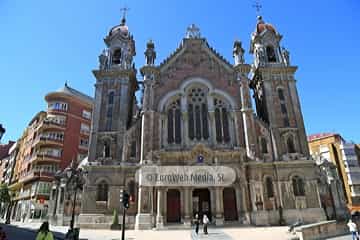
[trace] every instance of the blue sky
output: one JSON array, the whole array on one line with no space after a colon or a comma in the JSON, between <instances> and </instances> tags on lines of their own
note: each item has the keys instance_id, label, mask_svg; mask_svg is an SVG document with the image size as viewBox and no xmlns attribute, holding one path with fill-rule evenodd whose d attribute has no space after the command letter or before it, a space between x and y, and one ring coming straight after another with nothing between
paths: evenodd
<instances>
[{"instance_id":1,"label":"blue sky","mask_svg":"<svg viewBox=\"0 0 360 240\"><path fill-rule=\"evenodd\" d=\"M158 63L175 50L185 33L187 26L194 22L200 27L202 36L207 37L208 43L232 63L232 46L235 39L241 39L247 52L246 60L249 64L253 59L248 53L251 33L254 29L256 21L256 11L252 6L255 1L248 0L196 1L190 0L168 1L163 0L103 1L60 1L36 0L32 1L0 0L0 67L1 71L0 100L0 121L7 130L2 142L20 137L24 129L36 112L46 109L44 98L46 93L62 87L65 81L75 88L93 97L95 79L90 71L98 66L98 56L104 47L103 39L111 27L118 24L121 18L120 8L125 5L130 8L127 19L128 25L136 41L137 55L135 61L138 69L143 65L145 44L148 39L153 39L156 45ZM290 51L292 64L299 66L296 76L298 89L300 95L307 134L334 131L339 132L345 139L360 142L359 124L360 120L359 97L360 81L359 77L360 69L359 22L360 0L320 0L316 1L304 0L300 1L262 0L261 14L266 22L272 23L283 36L282 44Z\"/></svg>"}]
</instances>

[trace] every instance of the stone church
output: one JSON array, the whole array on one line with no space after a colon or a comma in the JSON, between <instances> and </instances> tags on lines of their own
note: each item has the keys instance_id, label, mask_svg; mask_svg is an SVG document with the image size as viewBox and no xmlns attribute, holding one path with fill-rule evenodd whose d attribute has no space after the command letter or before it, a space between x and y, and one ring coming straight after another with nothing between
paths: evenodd
<instances>
[{"instance_id":1,"label":"stone church","mask_svg":"<svg viewBox=\"0 0 360 240\"><path fill-rule=\"evenodd\" d=\"M178 47L161 64L156 63L156 48L154 42L149 41L144 52L146 64L139 69L143 79L137 79L137 70L133 60L135 53L135 40L123 18L120 24L112 28L104 40L106 47L99 57L99 68L93 71L96 79L95 88L95 103L87 169L88 173L82 199L82 209L79 218L79 226L105 228L110 226L114 210L123 213L119 198L121 188L129 193L131 202L125 219L131 228L140 229L160 228L175 224L189 226L195 214L208 215L212 224L267 225L290 224L300 219L305 222L313 222L326 219L320 201L315 162L310 158L301 108L294 75L298 67L291 64L288 50L280 46L282 37L275 27L258 17L255 27L250 39L250 53L254 56L251 64L245 63L244 50L240 41L235 41L233 47L233 63L229 62L208 43L195 25L191 25ZM184 167L191 172L202 171L206 168L225 167L233 171L235 178L226 184L198 184L190 180L190 184L143 184L143 171L147 167L157 168L159 173L171 175L171 169ZM137 102L135 94L142 91L140 102Z\"/></svg>"}]
</instances>

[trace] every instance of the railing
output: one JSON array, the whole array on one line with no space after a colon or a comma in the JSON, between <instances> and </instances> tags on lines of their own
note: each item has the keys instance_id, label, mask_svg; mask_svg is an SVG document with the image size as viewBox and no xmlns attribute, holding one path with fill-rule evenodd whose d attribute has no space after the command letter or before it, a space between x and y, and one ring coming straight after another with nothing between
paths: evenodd
<instances>
[{"instance_id":1,"label":"railing","mask_svg":"<svg viewBox=\"0 0 360 240\"><path fill-rule=\"evenodd\" d=\"M80 129L80 133L88 135L90 134L90 130Z\"/></svg>"},{"instance_id":2,"label":"railing","mask_svg":"<svg viewBox=\"0 0 360 240\"><path fill-rule=\"evenodd\" d=\"M46 141L44 142L51 141L56 142L63 143L63 139L59 138L54 138L43 136L41 136L41 135L37 137L34 141L33 145L35 145L39 143L41 141Z\"/></svg>"}]
</instances>

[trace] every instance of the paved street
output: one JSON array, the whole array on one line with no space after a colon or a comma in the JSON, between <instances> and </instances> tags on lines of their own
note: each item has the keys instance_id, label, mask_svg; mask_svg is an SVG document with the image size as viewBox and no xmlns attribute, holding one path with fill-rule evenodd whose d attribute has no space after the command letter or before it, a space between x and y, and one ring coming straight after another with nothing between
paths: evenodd
<instances>
[{"instance_id":1,"label":"paved street","mask_svg":"<svg viewBox=\"0 0 360 240\"><path fill-rule=\"evenodd\" d=\"M209 235L204 235L201 227L198 235L195 234L194 230L187 229L173 230L155 230L141 231L127 230L126 235L126 240L158 240L162 239L171 240L240 240L261 240L265 239L284 240L289 240L296 236L287 233L287 227L240 227L214 228L210 227L208 231ZM40 223L22 223L16 222L10 225L1 224L7 235L7 240L31 240L35 239L36 232L40 225ZM121 231L101 230L85 229L81 229L80 234L80 240L120 240L121 236ZM57 240L62 240L64 237L68 227L60 226L50 226L50 228ZM351 235L344 236L333 238L329 238L329 240L352 240Z\"/></svg>"},{"instance_id":2,"label":"paved street","mask_svg":"<svg viewBox=\"0 0 360 240\"><path fill-rule=\"evenodd\" d=\"M210 227L208 231L209 235L204 235L201 227L198 235L195 234L194 230L187 229L167 230L155 230L141 231L127 230L126 235L126 240L157 240L161 239L180 240L249 240L261 240L265 239L284 240L289 240L295 236L287 233L287 227L237 227L215 228ZM35 239L36 232L40 225L40 223L24 223L16 222L10 225L1 224L7 235L7 240L31 240ZM81 229L80 234L80 240L120 240L121 236L121 231L84 229ZM68 228L63 226L50 226L50 229L58 240L63 239ZM329 238L329 240L352 240L351 235L344 236L333 238Z\"/></svg>"},{"instance_id":3,"label":"paved street","mask_svg":"<svg viewBox=\"0 0 360 240\"><path fill-rule=\"evenodd\" d=\"M239 227L217 228L210 227L208 230L209 234L208 235L204 235L200 227L199 235L196 235L193 230L187 229L165 230L156 230L140 231L128 230L126 233L126 240L157 240L161 239L182 240L200 240L204 239L213 240L239 240L258 240L266 239L287 240L294 236L287 233L287 227ZM21 223L17 222L12 225L6 225L2 224L8 236L8 240L30 240L35 239L35 234L41 223ZM85 229L81 229L80 234L80 240L119 240L121 237L121 231L101 230ZM54 233L57 239L63 239L68 227L50 226L50 230Z\"/></svg>"},{"instance_id":4,"label":"paved street","mask_svg":"<svg viewBox=\"0 0 360 240\"><path fill-rule=\"evenodd\" d=\"M352 237L349 233L349 235L337 237L335 238L331 238L328 240L352 240Z\"/></svg>"}]
</instances>

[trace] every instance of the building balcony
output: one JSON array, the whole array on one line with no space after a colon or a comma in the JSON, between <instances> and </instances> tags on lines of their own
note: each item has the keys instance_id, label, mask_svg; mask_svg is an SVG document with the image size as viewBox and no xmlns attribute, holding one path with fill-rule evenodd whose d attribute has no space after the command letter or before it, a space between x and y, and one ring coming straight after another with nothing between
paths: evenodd
<instances>
[{"instance_id":1,"label":"building balcony","mask_svg":"<svg viewBox=\"0 0 360 240\"><path fill-rule=\"evenodd\" d=\"M61 156L54 155L43 153L37 153L32 156L31 161L33 163L41 162L42 163L60 163L61 161Z\"/></svg>"},{"instance_id":2,"label":"building balcony","mask_svg":"<svg viewBox=\"0 0 360 240\"><path fill-rule=\"evenodd\" d=\"M39 125L37 130L40 131L45 130L49 130L51 129L64 131L66 129L66 125L60 124L56 122L47 120L45 120Z\"/></svg>"},{"instance_id":3,"label":"building balcony","mask_svg":"<svg viewBox=\"0 0 360 240\"><path fill-rule=\"evenodd\" d=\"M349 174L354 173L360 173L360 167L356 166L358 167L345 167L345 172L347 173L351 173Z\"/></svg>"},{"instance_id":4,"label":"building balcony","mask_svg":"<svg viewBox=\"0 0 360 240\"><path fill-rule=\"evenodd\" d=\"M24 183L32 181L36 179L52 179L54 177L54 173L53 172L49 172L36 170L37 171L32 171L28 172L25 176L20 179L20 181Z\"/></svg>"},{"instance_id":5,"label":"building balcony","mask_svg":"<svg viewBox=\"0 0 360 240\"><path fill-rule=\"evenodd\" d=\"M90 135L90 131L88 130L81 129L80 132L81 135L89 136Z\"/></svg>"},{"instance_id":6,"label":"building balcony","mask_svg":"<svg viewBox=\"0 0 360 240\"><path fill-rule=\"evenodd\" d=\"M51 146L63 146L63 139L50 138L42 136L40 136L36 138L33 143L33 146L37 145L40 146L48 145Z\"/></svg>"},{"instance_id":7,"label":"building balcony","mask_svg":"<svg viewBox=\"0 0 360 240\"><path fill-rule=\"evenodd\" d=\"M84 150L86 150L87 151L89 147L89 145L84 145L80 144L79 147L79 149Z\"/></svg>"},{"instance_id":8,"label":"building balcony","mask_svg":"<svg viewBox=\"0 0 360 240\"><path fill-rule=\"evenodd\" d=\"M350 175L348 175L348 184L351 185L356 185L360 184L360 178L358 177L353 177Z\"/></svg>"}]
</instances>

